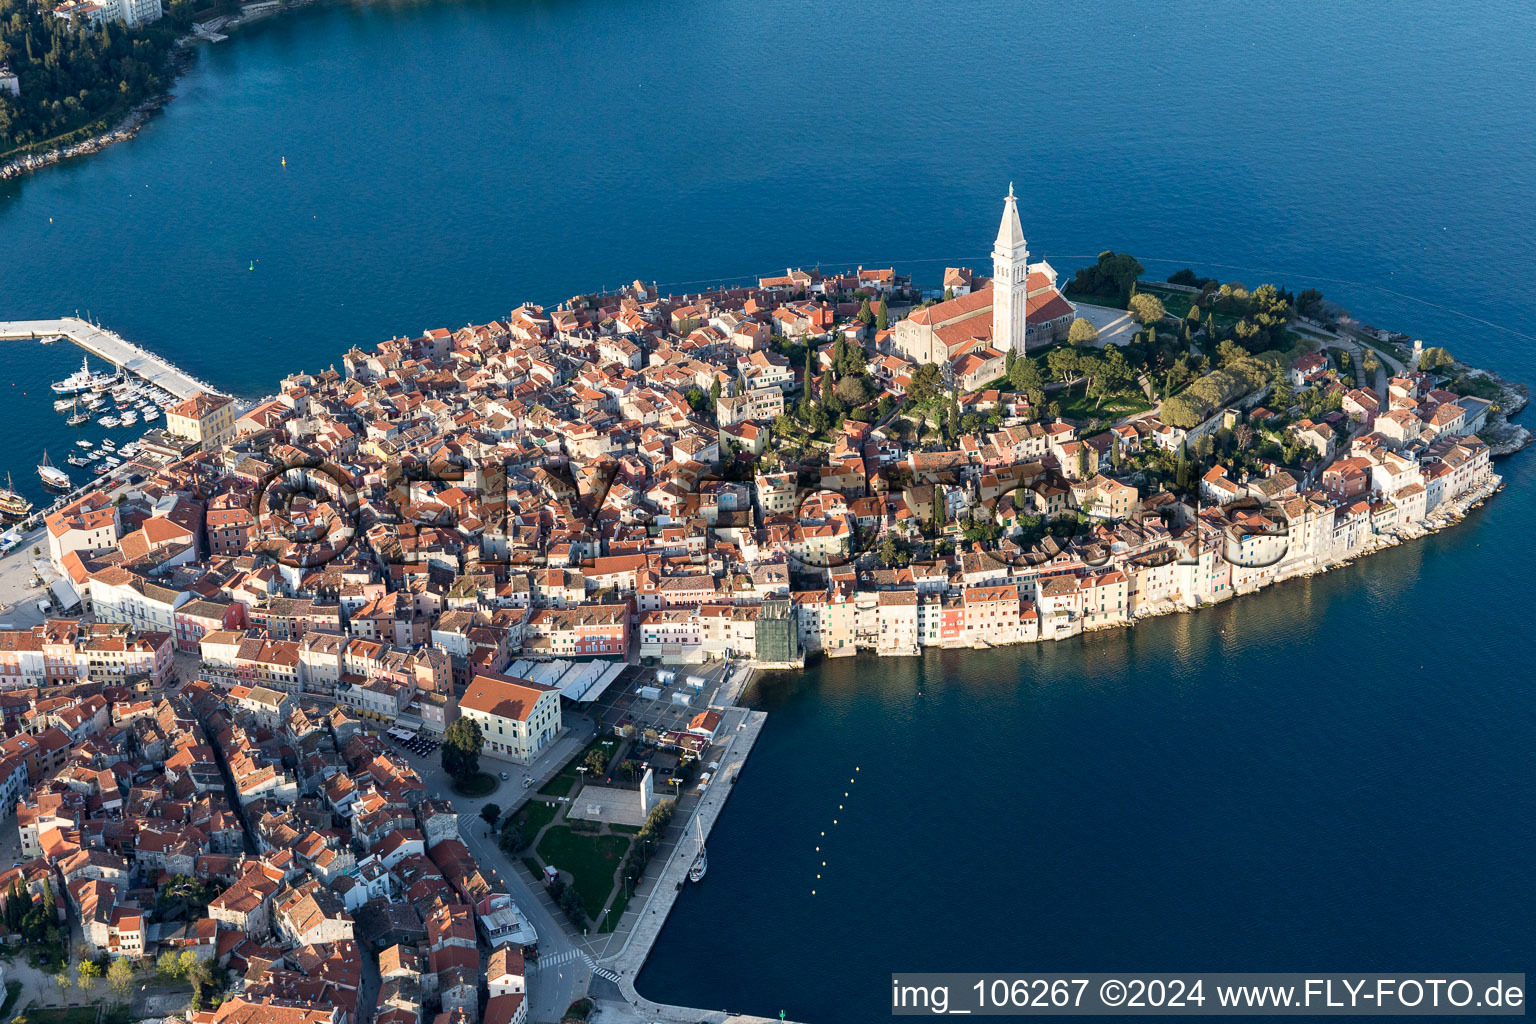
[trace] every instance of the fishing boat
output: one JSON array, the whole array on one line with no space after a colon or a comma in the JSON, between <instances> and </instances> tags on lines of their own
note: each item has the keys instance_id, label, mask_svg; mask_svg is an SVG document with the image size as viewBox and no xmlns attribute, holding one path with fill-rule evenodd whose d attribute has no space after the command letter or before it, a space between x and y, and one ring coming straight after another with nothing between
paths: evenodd
<instances>
[{"instance_id":1,"label":"fishing boat","mask_svg":"<svg viewBox=\"0 0 1536 1024\"><path fill-rule=\"evenodd\" d=\"M23 517L29 513L33 507L31 502L16 492L8 472L6 488L0 490L0 512L7 516L16 517Z\"/></svg>"},{"instance_id":2,"label":"fishing boat","mask_svg":"<svg viewBox=\"0 0 1536 1024\"><path fill-rule=\"evenodd\" d=\"M117 383L121 378L120 373L115 371L110 374L93 374L88 365L88 357L84 357L80 370L61 381L54 382L50 385L55 393L71 395L90 391L101 392Z\"/></svg>"},{"instance_id":3,"label":"fishing boat","mask_svg":"<svg viewBox=\"0 0 1536 1024\"><path fill-rule=\"evenodd\" d=\"M66 423L71 426L79 426L91 421L91 417L90 412L78 408L66 419Z\"/></svg>"},{"instance_id":4,"label":"fishing boat","mask_svg":"<svg viewBox=\"0 0 1536 1024\"><path fill-rule=\"evenodd\" d=\"M79 467L84 467L90 465L90 460L89 456L78 453L71 453L66 460L69 464Z\"/></svg>"},{"instance_id":5,"label":"fishing boat","mask_svg":"<svg viewBox=\"0 0 1536 1024\"><path fill-rule=\"evenodd\" d=\"M697 854L689 870L688 877L691 882L698 883L704 878L707 870L707 859L706 850L702 833L702 823L697 811L695 817L699 846Z\"/></svg>"},{"instance_id":6,"label":"fishing boat","mask_svg":"<svg viewBox=\"0 0 1536 1024\"><path fill-rule=\"evenodd\" d=\"M36 468L40 478L46 486L67 490L73 485L67 473L51 464L45 450L41 461Z\"/></svg>"}]
</instances>

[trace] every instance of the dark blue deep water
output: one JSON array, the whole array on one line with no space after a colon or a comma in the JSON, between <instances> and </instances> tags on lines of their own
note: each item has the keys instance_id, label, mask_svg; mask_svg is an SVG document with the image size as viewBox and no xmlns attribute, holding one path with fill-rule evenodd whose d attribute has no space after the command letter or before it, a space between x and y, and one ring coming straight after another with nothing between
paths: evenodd
<instances>
[{"instance_id":1,"label":"dark blue deep water","mask_svg":"<svg viewBox=\"0 0 1536 1024\"><path fill-rule=\"evenodd\" d=\"M1536 380L1536 23L1526 2L1157 3L814 3L807 0L504 0L307 8L203 49L167 109L132 142L0 188L0 319L81 310L231 391L263 394L283 372L326 365L349 347L642 277L677 288L813 262L895 264L931 284L948 262L983 267L1008 181L1016 182L1033 251L1069 269L1107 246L1135 253L1157 277L1183 265L1251 284L1315 285L1352 310L1523 380ZM1145 623L1131 632L1030 649L837 664L764 685L759 700L774 714L711 843L710 877L683 896L640 983L656 999L831 1022L883 1020L888 973L916 969L1527 970L1533 963L1533 713L1530 661L1532 458L1502 462L1510 487L1457 531L1209 613ZM70 438L44 386L79 360L72 347L5 343L0 355L11 398L0 424L4 464L30 485L39 448L61 455Z\"/></svg>"}]
</instances>

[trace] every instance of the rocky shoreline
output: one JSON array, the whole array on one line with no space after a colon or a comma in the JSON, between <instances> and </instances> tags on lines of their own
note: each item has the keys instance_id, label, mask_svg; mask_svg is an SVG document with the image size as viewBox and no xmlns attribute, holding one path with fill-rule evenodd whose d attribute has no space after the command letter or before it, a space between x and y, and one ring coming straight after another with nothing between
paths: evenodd
<instances>
[{"instance_id":1,"label":"rocky shoreline","mask_svg":"<svg viewBox=\"0 0 1536 1024\"><path fill-rule=\"evenodd\" d=\"M165 103L162 96L134 108L111 130L70 145L38 153L30 153L0 166L0 180L7 180L51 166L67 159L96 153L118 142L134 137L150 115Z\"/></svg>"}]
</instances>

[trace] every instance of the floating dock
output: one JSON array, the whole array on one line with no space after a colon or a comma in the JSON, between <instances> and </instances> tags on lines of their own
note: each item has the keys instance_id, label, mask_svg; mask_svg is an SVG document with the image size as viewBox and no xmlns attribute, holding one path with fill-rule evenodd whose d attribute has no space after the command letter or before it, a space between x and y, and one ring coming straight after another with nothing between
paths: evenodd
<instances>
[{"instance_id":1,"label":"floating dock","mask_svg":"<svg viewBox=\"0 0 1536 1024\"><path fill-rule=\"evenodd\" d=\"M65 317L51 320L0 321L0 339L9 340L61 336L67 338L89 353L114 364L126 372L141 378L183 400L200 391L214 395L225 394L180 369L170 362L127 341L115 333L77 317Z\"/></svg>"}]
</instances>

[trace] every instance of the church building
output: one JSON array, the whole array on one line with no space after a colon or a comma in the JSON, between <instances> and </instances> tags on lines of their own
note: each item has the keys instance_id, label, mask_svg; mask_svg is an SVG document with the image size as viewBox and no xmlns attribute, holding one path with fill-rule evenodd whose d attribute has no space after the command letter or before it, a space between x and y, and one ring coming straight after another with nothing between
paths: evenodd
<instances>
[{"instance_id":1,"label":"church building","mask_svg":"<svg viewBox=\"0 0 1536 1024\"><path fill-rule=\"evenodd\" d=\"M1057 289L1057 272L1045 261L1030 265L1014 192L1010 186L993 252L993 279L976 278L966 268L948 268L944 279L970 281L970 289L952 299L921 309L894 325L890 345L896 353L919 364L931 362L949 367L953 378L963 389L972 389L1001 375L1007 349L1023 354L1028 348L1064 339L1077 310Z\"/></svg>"}]
</instances>

